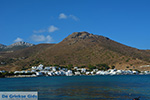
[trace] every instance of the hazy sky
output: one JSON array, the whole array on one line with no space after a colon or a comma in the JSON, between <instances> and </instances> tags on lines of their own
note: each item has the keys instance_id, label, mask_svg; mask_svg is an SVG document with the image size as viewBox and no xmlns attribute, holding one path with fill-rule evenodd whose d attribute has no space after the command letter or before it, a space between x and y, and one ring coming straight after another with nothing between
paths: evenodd
<instances>
[{"instance_id":1,"label":"hazy sky","mask_svg":"<svg viewBox=\"0 0 150 100\"><path fill-rule=\"evenodd\" d=\"M111 39L129 46L135 47L141 49L150 49L150 0L0 0L0 43L2 44L9 45L15 42L19 41L23 41L36 44L41 43L57 43L61 41L70 34L74 32L85 31L98 35L102 35L110 38Z\"/></svg>"}]
</instances>

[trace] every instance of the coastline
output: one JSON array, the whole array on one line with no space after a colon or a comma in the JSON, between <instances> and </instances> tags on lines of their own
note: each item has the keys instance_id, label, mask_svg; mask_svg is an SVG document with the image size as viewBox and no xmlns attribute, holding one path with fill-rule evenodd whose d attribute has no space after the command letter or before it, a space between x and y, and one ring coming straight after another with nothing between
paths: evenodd
<instances>
[{"instance_id":1,"label":"coastline","mask_svg":"<svg viewBox=\"0 0 150 100\"><path fill-rule=\"evenodd\" d=\"M45 66L41 64L38 66L33 66L31 69L19 71L9 72L2 70L4 71L0 71L0 78L15 78L32 77L49 76L77 76L84 76L82 75L86 76L103 75L150 75L150 71L146 71L132 70L123 70L111 69L103 70L94 68L90 69L85 67L84 68L72 67L68 68L64 68L56 66L43 67Z\"/></svg>"},{"instance_id":2,"label":"coastline","mask_svg":"<svg viewBox=\"0 0 150 100\"><path fill-rule=\"evenodd\" d=\"M5 77L0 77L0 78L57 77L56 75L55 76L48 76L49 75L37 76L37 75L14 75L14 76L5 76ZM133 76L140 75L141 77L142 75L150 75L150 74L115 74L115 75L72 75L72 76L69 76L69 77L72 77L72 76L128 76L128 75L133 75ZM60 75L59 76L60 76ZM65 75L64 75L65 76ZM67 77L68 77L68 76Z\"/></svg>"},{"instance_id":3,"label":"coastline","mask_svg":"<svg viewBox=\"0 0 150 100\"><path fill-rule=\"evenodd\" d=\"M35 75L15 75L13 76L7 76L4 78L18 78L31 77L38 77Z\"/></svg>"}]
</instances>

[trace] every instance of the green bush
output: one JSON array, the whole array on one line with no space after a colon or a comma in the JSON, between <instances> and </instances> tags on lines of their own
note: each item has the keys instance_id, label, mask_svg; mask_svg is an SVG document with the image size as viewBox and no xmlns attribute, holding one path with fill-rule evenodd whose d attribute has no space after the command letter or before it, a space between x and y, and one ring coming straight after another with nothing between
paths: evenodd
<instances>
[{"instance_id":1,"label":"green bush","mask_svg":"<svg viewBox=\"0 0 150 100\"><path fill-rule=\"evenodd\" d=\"M126 66L126 68L129 68L129 66Z\"/></svg>"},{"instance_id":2,"label":"green bush","mask_svg":"<svg viewBox=\"0 0 150 100\"><path fill-rule=\"evenodd\" d=\"M140 73L142 72L137 69L134 70L137 71L139 73Z\"/></svg>"},{"instance_id":3,"label":"green bush","mask_svg":"<svg viewBox=\"0 0 150 100\"><path fill-rule=\"evenodd\" d=\"M0 73L0 77L11 76L15 74L12 72L3 72L5 73Z\"/></svg>"},{"instance_id":4,"label":"green bush","mask_svg":"<svg viewBox=\"0 0 150 100\"><path fill-rule=\"evenodd\" d=\"M130 58L129 58L125 61L128 62L129 62Z\"/></svg>"},{"instance_id":5,"label":"green bush","mask_svg":"<svg viewBox=\"0 0 150 100\"><path fill-rule=\"evenodd\" d=\"M115 69L115 66L112 66L112 69Z\"/></svg>"},{"instance_id":6,"label":"green bush","mask_svg":"<svg viewBox=\"0 0 150 100\"><path fill-rule=\"evenodd\" d=\"M73 66L72 64L69 64L67 68L69 69L67 70L71 70Z\"/></svg>"},{"instance_id":7,"label":"green bush","mask_svg":"<svg viewBox=\"0 0 150 100\"><path fill-rule=\"evenodd\" d=\"M88 67L90 71L91 71L96 68L96 67L90 64L89 63Z\"/></svg>"},{"instance_id":8,"label":"green bush","mask_svg":"<svg viewBox=\"0 0 150 100\"><path fill-rule=\"evenodd\" d=\"M111 68L106 64L97 64L97 66L98 66L100 70L107 70Z\"/></svg>"}]
</instances>

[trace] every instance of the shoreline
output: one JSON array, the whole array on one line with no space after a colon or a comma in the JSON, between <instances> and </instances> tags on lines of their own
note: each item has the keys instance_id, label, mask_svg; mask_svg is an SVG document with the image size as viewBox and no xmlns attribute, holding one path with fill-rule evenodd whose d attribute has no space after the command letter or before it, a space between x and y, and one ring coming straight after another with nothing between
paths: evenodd
<instances>
[{"instance_id":1,"label":"shoreline","mask_svg":"<svg viewBox=\"0 0 150 100\"><path fill-rule=\"evenodd\" d=\"M29 75L13 75L15 76L10 76L0 77L1 78L23 78L36 77L64 77L62 76L49 76L43 75L43 76ZM134 76L138 75L136 76L140 75L138 76L150 75L150 74L125 74L127 75L123 74L125 75L121 74L117 75L118 74L114 75L78 75L66 76L68 77L81 76ZM65 75L64 74L64 76L65 76Z\"/></svg>"},{"instance_id":2,"label":"shoreline","mask_svg":"<svg viewBox=\"0 0 150 100\"><path fill-rule=\"evenodd\" d=\"M15 75L13 76L6 76L3 78L18 78L31 77L38 77L34 75Z\"/></svg>"}]
</instances>

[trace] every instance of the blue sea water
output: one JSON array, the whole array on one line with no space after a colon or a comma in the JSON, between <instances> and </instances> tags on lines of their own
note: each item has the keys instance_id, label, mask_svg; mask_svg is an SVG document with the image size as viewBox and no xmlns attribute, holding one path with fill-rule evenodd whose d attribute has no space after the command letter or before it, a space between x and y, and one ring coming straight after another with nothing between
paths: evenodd
<instances>
[{"instance_id":1,"label":"blue sea water","mask_svg":"<svg viewBox=\"0 0 150 100\"><path fill-rule=\"evenodd\" d=\"M69 77L65 76L45 77L41 77L21 78L0 78L0 91L38 91L39 100L89 100L131 100L136 97L141 97L140 100L150 100L150 75L122 75L118 76L73 76Z\"/></svg>"}]
</instances>

